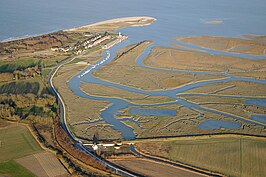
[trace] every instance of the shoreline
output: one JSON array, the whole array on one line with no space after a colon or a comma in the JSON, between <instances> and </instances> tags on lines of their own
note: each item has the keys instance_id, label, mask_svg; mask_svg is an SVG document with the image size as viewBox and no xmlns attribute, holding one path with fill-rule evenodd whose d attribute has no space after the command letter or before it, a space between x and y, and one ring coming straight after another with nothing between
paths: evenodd
<instances>
[{"instance_id":1,"label":"shoreline","mask_svg":"<svg viewBox=\"0 0 266 177\"><path fill-rule=\"evenodd\" d=\"M127 25L130 26L141 26L150 25L151 23L141 25L135 24L133 23L136 21L141 21L143 22L151 20L153 22L157 20L156 18L145 16L136 16L132 17L128 17L116 18L102 21L90 24L85 25L83 26L75 27L70 29L64 30L62 31L73 31L78 30L82 28L87 28L94 27L100 25L104 25L117 23L126 22L130 24L131 23L133 24L131 25Z\"/></svg>"},{"instance_id":2,"label":"shoreline","mask_svg":"<svg viewBox=\"0 0 266 177\"><path fill-rule=\"evenodd\" d=\"M44 35L49 35L47 34L55 33L59 31L64 31L61 29L53 31L52 31L45 33L35 34L29 35L25 35L17 37L11 37L1 40L0 39L0 43L12 42L14 41L21 40L33 37L36 37Z\"/></svg>"},{"instance_id":3,"label":"shoreline","mask_svg":"<svg viewBox=\"0 0 266 177\"><path fill-rule=\"evenodd\" d=\"M0 43L12 42L14 41L21 40L33 37L37 37L39 36L46 35L57 32L61 31L66 32L71 31L75 31L79 29L84 28L94 27L99 25L103 25L110 24L127 22L128 23L132 23L132 25L129 24L128 26L144 26L149 25L158 19L155 18L146 16L135 16L133 17L127 17L117 18L101 21L90 24L85 25L71 28L69 29L64 29L54 30L49 32L37 34L27 35L16 37L11 37L1 40L0 39ZM140 21L140 20L144 22L145 21L151 21L151 22L143 24L138 24L140 25L133 23L136 21Z\"/></svg>"}]
</instances>

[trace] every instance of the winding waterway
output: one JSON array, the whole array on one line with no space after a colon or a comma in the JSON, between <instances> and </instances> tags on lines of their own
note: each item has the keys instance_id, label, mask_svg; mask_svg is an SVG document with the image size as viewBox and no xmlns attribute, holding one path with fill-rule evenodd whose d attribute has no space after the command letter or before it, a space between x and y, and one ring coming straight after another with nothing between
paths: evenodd
<instances>
[{"instance_id":1,"label":"winding waterway","mask_svg":"<svg viewBox=\"0 0 266 177\"><path fill-rule=\"evenodd\" d=\"M154 96L165 96L176 99L176 101L168 103L160 104L152 104L148 106L153 106L173 104L180 104L184 106L198 110L210 112L216 114L222 115L236 119L246 121L253 123L253 121L247 120L240 117L229 114L222 112L201 107L200 105L190 102L175 96L178 94L189 90L195 88L209 84L233 81L245 81L263 84L266 84L266 80L259 80L251 78L239 78L228 76L222 79L214 80L203 81L189 84L182 87L165 90L153 91L145 91L140 89L134 88L119 84L113 83L93 77L92 73L111 61L115 57L115 52L128 44L128 42L125 42L114 47L109 51L103 53L103 60L105 60L107 56L112 58L98 66L96 63L96 67L92 68L89 67L84 70L92 70L81 78L79 78L79 73L71 79L68 84L69 86L76 95L86 98L96 100L101 100L108 101L112 104L108 108L102 111L101 116L106 123L111 124L113 128L120 131L122 135L126 140L135 139L136 136L132 128L123 123L124 119L117 119L116 117L119 113L120 110L127 108L130 106L140 106L126 101L121 99L115 98L108 98L93 96L87 94L80 90L80 86L82 82L86 82L105 85L106 86L110 86L126 90L132 92L144 94ZM241 124L233 122L224 121L206 120L203 127L208 127L208 129L217 129L217 127L230 128L239 128ZM156 110L149 110L149 114L160 116L160 111ZM145 67L142 62L145 53L136 61L140 66ZM214 73L208 72L194 72L200 74L212 74ZM264 126L264 124L260 124L260 122L254 122L257 124ZM142 113L135 112L135 114L142 115ZM146 50L146 52L150 50L149 46ZM167 110L165 110L164 114L167 114ZM168 114L172 114L170 109ZM161 70L156 68L147 68L154 69ZM233 98L236 96L227 96ZM97 62L97 63L101 63L101 60ZM198 126L201 128L203 126ZM83 73L84 71L79 72Z\"/></svg>"},{"instance_id":2,"label":"winding waterway","mask_svg":"<svg viewBox=\"0 0 266 177\"><path fill-rule=\"evenodd\" d=\"M158 20L149 26L139 27L128 27L118 30L129 37L129 39L113 47L108 51L104 51L102 59L80 72L71 79L68 84L72 91L78 96L90 99L107 101L112 104L101 112L102 120L111 125L115 129L121 132L123 137L128 140L137 138L132 128L122 122L130 119L117 119L116 117L122 109L139 106L118 98L108 98L92 96L83 92L80 88L81 82L88 82L110 86L126 90L132 92L155 96L165 96L177 100L169 103L149 105L152 106L178 104L197 110L204 111L258 124L265 126L264 121L260 121L244 120L240 117L206 108L178 97L176 95L194 88L214 83L234 81L245 81L263 84L266 84L266 80L259 80L248 78L238 78L231 76L231 73L217 72L198 72L183 70L172 70L160 68L152 68L143 64L143 60L150 52L153 46L157 46L174 47L168 44L169 41L177 44L198 49L205 53L223 55L236 56L254 60L265 60L265 57L256 56L217 51L179 42L174 40L175 37L182 36L204 35L217 36L236 37L243 38L242 34L265 35L266 23L266 4L264 0L247 1L239 0L219 0L215 1L211 0L170 0L166 2L162 0L156 0L152 1L148 0L112 0L112 4L107 0L94 1L78 0L74 1L66 0L62 3L62 0L43 0L39 1L33 0L1 0L0 5L0 40L45 33L61 29L65 29L114 18L132 16L149 16L154 17ZM198 82L177 88L158 91L146 91L106 81L93 77L92 73L112 61L117 51L125 46L143 41L144 40L154 41L137 60L137 64L148 69L195 74L200 74L223 75L223 79ZM259 101L248 101L247 99L246 104L265 105L265 100ZM222 24L213 25L205 22L215 20L223 21ZM149 114L155 115L159 115L161 112L157 110ZM227 126L224 128L238 128L239 126ZM254 117L254 120L262 120L262 117Z\"/></svg>"}]
</instances>

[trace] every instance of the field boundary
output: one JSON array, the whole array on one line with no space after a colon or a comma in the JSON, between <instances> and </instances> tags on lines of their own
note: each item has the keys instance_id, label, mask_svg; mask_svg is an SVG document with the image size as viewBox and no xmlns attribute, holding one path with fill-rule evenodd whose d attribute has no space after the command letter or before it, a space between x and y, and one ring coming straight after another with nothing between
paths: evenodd
<instances>
[{"instance_id":1,"label":"field boundary","mask_svg":"<svg viewBox=\"0 0 266 177\"><path fill-rule=\"evenodd\" d=\"M260 135L245 134L237 133L212 133L208 134L193 134L189 135L171 136L162 136L156 137L138 138L134 140L126 141L123 142L129 144L133 144L138 142L149 141L165 141L182 140L195 140L199 139L216 138L226 138L224 137L231 138L237 137L246 138L250 138L259 140L266 141L266 136Z\"/></svg>"},{"instance_id":2,"label":"field boundary","mask_svg":"<svg viewBox=\"0 0 266 177\"><path fill-rule=\"evenodd\" d=\"M218 138L216 139L223 138L237 138L244 139L257 140L261 141L266 142L266 137L264 136L260 136L245 134L231 133L227 133L221 134L223 133L219 133L215 134L209 134L195 135L172 137L166 138L168 137L159 138L135 140L131 141L131 143L128 140L128 144L131 144L131 152L136 156L139 157L146 158L146 159L161 163L172 166L175 166L185 170L199 174L210 176L221 177L225 177L226 175L222 173L214 171L209 170L205 168L202 168L188 164L184 163L180 161L174 161L164 157L159 156L144 152L141 150L133 146L134 143L148 142L152 142L161 141L159 142L168 141L191 141L196 140L213 139Z\"/></svg>"},{"instance_id":3,"label":"field boundary","mask_svg":"<svg viewBox=\"0 0 266 177\"><path fill-rule=\"evenodd\" d=\"M141 151L135 147L134 146L134 150L138 153L131 151L136 156L144 158L150 161L152 161L156 163L161 163L165 165L171 166L177 168L193 173L198 174L205 176L222 177L226 177L226 175L216 172L211 171L206 169L204 169L197 167L193 166L180 162L176 161L172 161L168 159L152 155L145 153Z\"/></svg>"}]
</instances>

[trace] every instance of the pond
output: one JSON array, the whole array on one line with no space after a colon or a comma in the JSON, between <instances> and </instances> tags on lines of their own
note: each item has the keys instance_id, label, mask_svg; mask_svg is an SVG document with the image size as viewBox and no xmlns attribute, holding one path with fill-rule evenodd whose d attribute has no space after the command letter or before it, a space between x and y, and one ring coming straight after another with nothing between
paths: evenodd
<instances>
[{"instance_id":1,"label":"pond","mask_svg":"<svg viewBox=\"0 0 266 177\"><path fill-rule=\"evenodd\" d=\"M129 113L131 114L143 116L176 116L176 111L174 110L164 110L152 109L140 108L132 107L134 108L130 108Z\"/></svg>"},{"instance_id":2,"label":"pond","mask_svg":"<svg viewBox=\"0 0 266 177\"><path fill-rule=\"evenodd\" d=\"M254 120L264 123L266 123L266 115L254 115L250 117L252 118L250 119Z\"/></svg>"},{"instance_id":3,"label":"pond","mask_svg":"<svg viewBox=\"0 0 266 177\"><path fill-rule=\"evenodd\" d=\"M221 120L217 120L209 119L199 124L199 128L205 130L212 130L224 128L227 129L237 129L241 127L241 124L240 123L227 121Z\"/></svg>"}]
</instances>

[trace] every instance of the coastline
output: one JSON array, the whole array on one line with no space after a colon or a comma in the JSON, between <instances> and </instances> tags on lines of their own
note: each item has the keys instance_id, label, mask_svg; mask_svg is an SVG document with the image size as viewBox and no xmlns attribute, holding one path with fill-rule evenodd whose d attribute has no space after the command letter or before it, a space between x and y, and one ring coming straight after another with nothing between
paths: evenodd
<instances>
[{"instance_id":1,"label":"coastline","mask_svg":"<svg viewBox=\"0 0 266 177\"><path fill-rule=\"evenodd\" d=\"M127 23L127 26L144 26L149 25L158 19L155 18L146 16L135 16L133 17L128 17L118 18L107 20L97 22L90 24L85 25L68 29L61 29L52 31L45 33L38 34L26 35L18 37L12 37L1 40L0 39L0 43L3 43L16 41L25 39L33 37L37 37L39 36L46 35L60 31L66 32L71 31L75 31L84 28L88 28L95 27L101 25L111 25L117 23ZM140 23L142 24L137 24Z\"/></svg>"},{"instance_id":2,"label":"coastline","mask_svg":"<svg viewBox=\"0 0 266 177\"><path fill-rule=\"evenodd\" d=\"M39 36L46 35L60 31L62 31L62 29L58 29L60 30L56 30L45 33L35 34L29 35L25 35L17 37L11 37L1 40L0 39L0 43L12 42L14 41L21 40L33 37L37 37Z\"/></svg>"}]
</instances>

